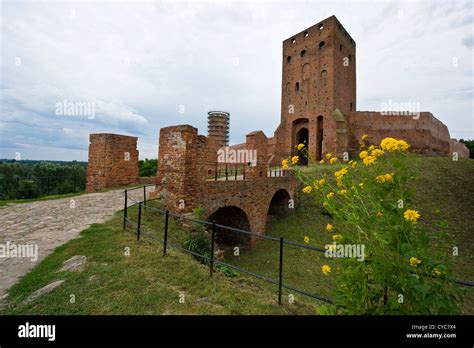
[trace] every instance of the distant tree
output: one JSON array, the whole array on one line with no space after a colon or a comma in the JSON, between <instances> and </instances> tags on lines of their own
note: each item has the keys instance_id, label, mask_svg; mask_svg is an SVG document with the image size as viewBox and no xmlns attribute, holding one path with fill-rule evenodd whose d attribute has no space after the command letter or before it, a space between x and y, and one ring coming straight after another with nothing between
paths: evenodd
<instances>
[{"instance_id":1,"label":"distant tree","mask_svg":"<svg viewBox=\"0 0 474 348\"><path fill-rule=\"evenodd\" d=\"M158 162L157 159L147 159L143 160L139 160L139 176L141 177L156 176L157 166Z\"/></svg>"},{"instance_id":2,"label":"distant tree","mask_svg":"<svg viewBox=\"0 0 474 348\"><path fill-rule=\"evenodd\" d=\"M474 158L474 140L468 140L460 139L459 142L464 143L468 148L470 152L470 156L469 156L471 159Z\"/></svg>"}]
</instances>

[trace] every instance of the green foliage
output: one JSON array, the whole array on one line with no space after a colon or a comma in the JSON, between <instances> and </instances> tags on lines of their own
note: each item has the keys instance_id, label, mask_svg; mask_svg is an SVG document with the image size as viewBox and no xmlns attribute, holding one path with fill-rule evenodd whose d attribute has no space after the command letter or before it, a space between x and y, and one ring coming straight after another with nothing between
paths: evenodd
<instances>
[{"instance_id":1,"label":"green foliage","mask_svg":"<svg viewBox=\"0 0 474 348\"><path fill-rule=\"evenodd\" d=\"M19 183L18 197L24 199L32 198L36 198L40 196L40 191L38 186L36 182L31 180L20 180Z\"/></svg>"},{"instance_id":2,"label":"green foliage","mask_svg":"<svg viewBox=\"0 0 474 348\"><path fill-rule=\"evenodd\" d=\"M145 177L156 176L158 160L156 159L147 159L143 160L139 160L138 165L139 163L139 176L141 177Z\"/></svg>"},{"instance_id":3,"label":"green foliage","mask_svg":"<svg viewBox=\"0 0 474 348\"><path fill-rule=\"evenodd\" d=\"M452 273L447 223L440 221L434 231L427 233L428 226L435 222L424 220L424 212L417 212L413 199L414 190L409 185L416 179L407 164L406 143L390 138L379 147L372 147L360 153L361 162L351 161L341 166L334 166L334 175L308 176L296 167L295 173L305 186L303 192L313 197L332 217L331 225L327 227L328 233L326 248L349 245L357 246L364 250L364 257L352 257L343 254L336 258L326 252L327 262L333 264L322 266L321 272L335 281L336 285L333 296L337 304L343 306L347 314L449 314L458 313L461 300L461 290L450 281ZM366 148L364 142L360 148Z\"/></svg>"},{"instance_id":4,"label":"green foliage","mask_svg":"<svg viewBox=\"0 0 474 348\"><path fill-rule=\"evenodd\" d=\"M232 278L238 277L239 275L239 273L232 268L225 265L220 265L219 263L216 268L226 276Z\"/></svg>"},{"instance_id":5,"label":"green foliage","mask_svg":"<svg viewBox=\"0 0 474 348\"><path fill-rule=\"evenodd\" d=\"M184 242L183 245L184 248L197 254L204 256L204 258L194 255L194 257L202 263L208 264L208 260L211 254L210 243L210 238L209 234L205 229L204 225L193 221L193 230ZM194 219L202 221L204 220L204 210L201 208L195 208L193 211L194 215Z\"/></svg>"},{"instance_id":6,"label":"green foliage","mask_svg":"<svg viewBox=\"0 0 474 348\"><path fill-rule=\"evenodd\" d=\"M468 148L470 152L470 154L469 158L473 159L474 157L474 140L468 140L460 139L459 141L460 143L464 143Z\"/></svg>"},{"instance_id":7,"label":"green foliage","mask_svg":"<svg viewBox=\"0 0 474 348\"><path fill-rule=\"evenodd\" d=\"M87 163L71 162L47 162L25 161L3 161L0 164L0 197L3 199L34 198L46 195L71 193L85 190Z\"/></svg>"}]
</instances>

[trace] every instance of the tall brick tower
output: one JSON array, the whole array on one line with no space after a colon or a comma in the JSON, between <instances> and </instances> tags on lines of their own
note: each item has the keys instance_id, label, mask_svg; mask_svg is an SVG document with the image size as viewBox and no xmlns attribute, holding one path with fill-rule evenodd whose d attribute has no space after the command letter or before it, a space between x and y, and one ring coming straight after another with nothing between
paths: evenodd
<instances>
[{"instance_id":1,"label":"tall brick tower","mask_svg":"<svg viewBox=\"0 0 474 348\"><path fill-rule=\"evenodd\" d=\"M310 156L314 160L320 160L325 153L341 156L347 150L349 130L347 117L350 111L356 110L356 44L334 15L283 41L281 118L281 122L275 133L275 153L278 160L285 156L297 154L296 145L300 143L306 143Z\"/></svg>"}]
</instances>

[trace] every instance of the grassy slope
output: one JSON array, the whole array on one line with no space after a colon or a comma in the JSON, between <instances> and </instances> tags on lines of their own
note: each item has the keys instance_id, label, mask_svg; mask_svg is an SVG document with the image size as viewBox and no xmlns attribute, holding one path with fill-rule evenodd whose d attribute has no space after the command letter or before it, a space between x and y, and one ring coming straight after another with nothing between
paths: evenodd
<instances>
[{"instance_id":1,"label":"grassy slope","mask_svg":"<svg viewBox=\"0 0 474 348\"><path fill-rule=\"evenodd\" d=\"M474 269L473 265L474 255L474 219L472 215L472 208L474 204L474 188L473 184L474 160L460 160L455 162L445 157L409 157L413 172L417 173L417 179L412 183L417 192L414 198L415 205L422 215L425 221L442 220L447 220L451 228L450 234L454 245L459 248L459 256L453 258L456 278L466 280L474 281ZM311 245L322 247L329 242L331 234L325 231L325 225L332 220L328 216L321 214L321 210L307 195L300 195L301 201L297 210L290 216L274 221L270 221L267 225L267 233L278 237L282 236L291 240L303 243L304 236L309 236ZM322 264L331 264L330 260L325 259L321 254L285 245L285 259L284 280L290 284L315 293L326 295L330 295L333 284L330 277L323 276L320 271ZM228 256L229 262L238 266L255 270L270 276L275 274L275 264L269 263L269 255L278 255L278 247L271 242L264 242L258 248L242 253L240 257ZM462 307L464 313L474 314L474 288L461 287L466 290L465 301ZM309 168L310 172L328 171L328 166Z\"/></svg>"},{"instance_id":2,"label":"grassy slope","mask_svg":"<svg viewBox=\"0 0 474 348\"><path fill-rule=\"evenodd\" d=\"M312 304L316 306L322 303L290 291L285 291L285 296L292 292L296 299L296 304L286 304L281 308L275 305L276 297L276 286L241 275L237 278L229 279L218 273L214 279L209 280L207 268L195 261L192 257L170 248L170 257L161 257L161 245L157 242L140 241L137 245L132 235L120 232L120 221L117 217L103 225L96 225L82 233L82 238L70 242L60 247L38 267L13 287L10 293L12 307L8 309L8 313L88 313L97 314L130 313L138 314L153 313L225 314L232 313L254 314L315 313ZM459 247L459 256L454 258L457 278L474 281L472 265L474 248L472 241L473 221L471 210L474 202L472 175L474 171L474 160L452 161L448 158L411 158L412 166L419 174L413 185L417 190L416 205L425 220L447 219L452 227L453 244ZM298 208L291 216L268 222L267 233L301 242L306 235L310 236L312 245L323 246L330 237L324 228L331 218L322 214L317 206L304 195ZM329 296L334 285L329 277L323 276L320 271L322 263L331 263L319 253L285 245L284 282L314 293ZM241 250L239 257L226 253L227 262L273 278L277 279L278 249L277 243L265 241L250 250ZM26 296L38 288L55 279L67 279L61 287L30 305L18 305ZM88 264L83 272L64 275L56 273L63 261L76 254L88 255ZM150 211L144 212L143 226L145 230L156 231L160 237L163 224L162 216ZM180 246L185 235L179 224L171 219L170 224L170 240ZM474 313L474 289L468 288L463 309L465 313ZM198 297L210 297L212 304L193 304ZM178 301L179 290L187 293L187 303L181 305ZM131 257L123 257L124 246L131 246ZM69 304L69 294L76 294L76 304ZM130 217L136 221L136 210L131 209ZM97 276L93 281L88 280L91 275Z\"/></svg>"},{"instance_id":3,"label":"grassy slope","mask_svg":"<svg viewBox=\"0 0 474 348\"><path fill-rule=\"evenodd\" d=\"M298 304L279 307L276 303L275 289L271 292L262 287L258 281L242 277L231 279L217 272L213 279L209 279L208 268L196 262L192 257L170 248L167 256L163 258L161 243L143 240L137 243L134 235L130 229L126 232L121 232L121 217L117 215L106 224L94 225L81 233L81 238L73 240L59 247L38 266L10 289L8 305L3 311L4 314L271 314L314 313L313 306ZM82 272L57 272L61 267L63 262L75 255L87 255L88 261ZM29 304L23 304L24 299L35 290L55 280L66 280L59 288ZM196 299L207 297L211 303L203 302L195 304ZM124 247L130 247L131 256L124 256ZM182 291L185 295L185 304L179 302L179 296ZM69 303L71 294L75 295L76 304Z\"/></svg>"}]
</instances>

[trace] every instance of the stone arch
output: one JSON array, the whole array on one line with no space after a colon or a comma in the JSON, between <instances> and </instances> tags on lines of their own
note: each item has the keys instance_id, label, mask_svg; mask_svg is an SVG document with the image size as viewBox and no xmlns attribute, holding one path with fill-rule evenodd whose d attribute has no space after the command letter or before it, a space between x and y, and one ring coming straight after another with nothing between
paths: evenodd
<instances>
[{"instance_id":1,"label":"stone arch","mask_svg":"<svg viewBox=\"0 0 474 348\"><path fill-rule=\"evenodd\" d=\"M230 205L219 208L210 215L207 221L214 222L217 224L247 231L251 231L251 226L249 218L243 209ZM222 249L238 247L248 248L251 244L251 235L235 231L221 227L216 227L216 244Z\"/></svg>"},{"instance_id":2,"label":"stone arch","mask_svg":"<svg viewBox=\"0 0 474 348\"><path fill-rule=\"evenodd\" d=\"M289 214L292 211L289 207L291 196L289 192L286 189L280 188L273 195L270 201L268 211L267 217L267 221L274 219L274 218L283 217Z\"/></svg>"},{"instance_id":3,"label":"stone arch","mask_svg":"<svg viewBox=\"0 0 474 348\"><path fill-rule=\"evenodd\" d=\"M298 144L305 144L305 148L307 149L308 148L309 140L309 129L306 127L302 127L304 128L300 128L296 134L295 143ZM299 159L299 164L306 165L308 164L308 158L304 156L303 155L302 150L304 149L298 151Z\"/></svg>"}]
</instances>

